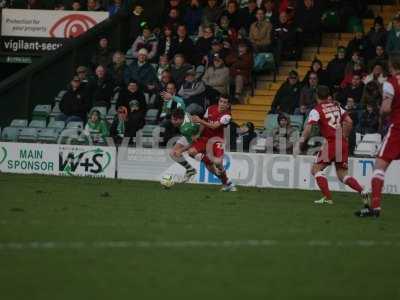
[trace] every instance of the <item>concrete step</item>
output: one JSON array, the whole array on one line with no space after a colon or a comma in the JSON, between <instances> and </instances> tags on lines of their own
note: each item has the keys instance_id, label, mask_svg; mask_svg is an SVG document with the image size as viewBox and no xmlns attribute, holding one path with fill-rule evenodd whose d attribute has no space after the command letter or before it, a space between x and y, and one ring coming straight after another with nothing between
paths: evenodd
<instances>
[{"instance_id":1,"label":"concrete step","mask_svg":"<svg viewBox=\"0 0 400 300\"><path fill-rule=\"evenodd\" d=\"M255 111L259 112L259 111L263 112L267 111L268 107L269 108L271 107L267 105L263 105L245 104L236 104L232 106L231 110L234 111Z\"/></svg>"},{"instance_id":2,"label":"concrete step","mask_svg":"<svg viewBox=\"0 0 400 300\"><path fill-rule=\"evenodd\" d=\"M249 121L252 122L257 129L261 129L264 128L264 121L259 120L255 120L241 119L235 118L232 120L240 126L242 124L249 122Z\"/></svg>"},{"instance_id":3,"label":"concrete step","mask_svg":"<svg viewBox=\"0 0 400 300\"><path fill-rule=\"evenodd\" d=\"M322 46L327 47L334 47L336 48L340 46L347 47L348 44L350 40L341 40L325 38L325 39L322 40Z\"/></svg>"},{"instance_id":4,"label":"concrete step","mask_svg":"<svg viewBox=\"0 0 400 300\"><path fill-rule=\"evenodd\" d=\"M255 96L275 96L276 92L277 91L272 90L262 89L256 89L254 93ZM251 97L250 98L251 100Z\"/></svg>"},{"instance_id":5,"label":"concrete step","mask_svg":"<svg viewBox=\"0 0 400 300\"><path fill-rule=\"evenodd\" d=\"M248 99L248 103L252 105L258 105L271 106L272 102L273 102L274 96L253 96Z\"/></svg>"},{"instance_id":6,"label":"concrete step","mask_svg":"<svg viewBox=\"0 0 400 300\"><path fill-rule=\"evenodd\" d=\"M307 61L311 61L315 59L316 58L320 59L324 64L325 65L333 58L334 54L335 53L330 53L326 54L322 53L321 54L313 53L303 53L302 58L303 60Z\"/></svg>"},{"instance_id":7,"label":"concrete step","mask_svg":"<svg viewBox=\"0 0 400 300\"><path fill-rule=\"evenodd\" d=\"M251 121L259 121L264 122L267 112L265 111L232 111L232 116L234 120L237 119Z\"/></svg>"},{"instance_id":8,"label":"concrete step","mask_svg":"<svg viewBox=\"0 0 400 300\"><path fill-rule=\"evenodd\" d=\"M320 53L323 54L335 54L337 52L337 48L335 47L320 47L319 50ZM318 53L318 47L305 47L303 50L304 53Z\"/></svg>"},{"instance_id":9,"label":"concrete step","mask_svg":"<svg viewBox=\"0 0 400 300\"><path fill-rule=\"evenodd\" d=\"M262 75L257 77L257 82L258 80L263 81L272 81L274 80L274 76L272 75ZM283 74L281 75L277 75L276 77L276 81L285 81L287 79L287 75Z\"/></svg>"}]
</instances>

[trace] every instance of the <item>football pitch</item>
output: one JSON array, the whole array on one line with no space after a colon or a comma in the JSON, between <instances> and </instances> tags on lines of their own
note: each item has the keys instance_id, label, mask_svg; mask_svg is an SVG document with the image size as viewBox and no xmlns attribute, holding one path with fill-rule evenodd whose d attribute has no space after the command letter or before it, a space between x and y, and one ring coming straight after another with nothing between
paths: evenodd
<instances>
[{"instance_id":1,"label":"football pitch","mask_svg":"<svg viewBox=\"0 0 400 300\"><path fill-rule=\"evenodd\" d=\"M217 186L195 185L175 185L171 190L163 190L159 183L101 179L0 174L0 298L5 300L24 299L58 300L69 299L400 299L400 200L398 196L384 196L384 210L381 219L357 219L351 214L362 205L358 195L351 193L334 193L335 204L331 206L315 206L312 201L321 198L317 191L265 189L240 187L238 193L221 193Z\"/></svg>"}]
</instances>

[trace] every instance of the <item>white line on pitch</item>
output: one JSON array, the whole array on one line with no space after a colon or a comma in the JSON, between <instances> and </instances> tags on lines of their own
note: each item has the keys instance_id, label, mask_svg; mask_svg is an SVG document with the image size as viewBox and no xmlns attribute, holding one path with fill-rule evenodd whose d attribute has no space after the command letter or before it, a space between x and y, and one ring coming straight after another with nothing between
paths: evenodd
<instances>
[{"instance_id":1,"label":"white line on pitch","mask_svg":"<svg viewBox=\"0 0 400 300\"><path fill-rule=\"evenodd\" d=\"M77 241L75 242L49 241L13 242L4 242L0 243L0 251L9 250L23 250L36 249L40 250L53 249L110 249L133 248L237 248L272 247L280 246L281 247L383 247L400 247L400 241L383 241L365 240L343 241L318 240L302 241L289 241L267 240L238 240L210 241L188 240L186 241L108 241L86 242Z\"/></svg>"}]
</instances>

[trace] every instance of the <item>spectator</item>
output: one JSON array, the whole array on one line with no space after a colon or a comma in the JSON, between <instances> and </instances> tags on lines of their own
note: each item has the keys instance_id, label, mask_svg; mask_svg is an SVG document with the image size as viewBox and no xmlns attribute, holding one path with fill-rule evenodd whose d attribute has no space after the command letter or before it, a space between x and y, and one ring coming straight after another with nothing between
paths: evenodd
<instances>
[{"instance_id":1,"label":"spectator","mask_svg":"<svg viewBox=\"0 0 400 300\"><path fill-rule=\"evenodd\" d=\"M377 64L378 63L382 65L384 69L385 73L388 72L388 58L385 52L385 50L384 46L380 45L377 45L375 49L375 55L370 61L368 67L369 65L369 70L371 70L373 66Z\"/></svg>"},{"instance_id":2,"label":"spectator","mask_svg":"<svg viewBox=\"0 0 400 300\"><path fill-rule=\"evenodd\" d=\"M194 47L192 40L188 37L187 32L186 26L184 25L179 25L177 31L178 38L173 40L172 46L171 53L174 57L177 54L182 54L186 60L190 63L192 62L193 58L193 54L195 50Z\"/></svg>"},{"instance_id":3,"label":"spectator","mask_svg":"<svg viewBox=\"0 0 400 300\"><path fill-rule=\"evenodd\" d=\"M247 31L245 32L249 32L250 27L256 20L257 3L256 0L249 0L246 7L242 8L239 12L241 16L241 18L243 22L243 28ZM264 10L263 13L264 15Z\"/></svg>"},{"instance_id":4,"label":"spectator","mask_svg":"<svg viewBox=\"0 0 400 300\"><path fill-rule=\"evenodd\" d=\"M204 93L206 89L204 83L200 80L196 80L196 72L193 70L188 70L186 73L185 79L183 83L178 92L178 96L180 96L184 100L186 107L188 113L193 114L201 115L204 113L205 109Z\"/></svg>"},{"instance_id":5,"label":"spectator","mask_svg":"<svg viewBox=\"0 0 400 300\"><path fill-rule=\"evenodd\" d=\"M227 7L226 11L223 12L223 15L227 16L228 20L229 18L229 23L231 27L233 27L237 32L243 25L243 21L241 18L238 8L237 2L235 0L231 0L227 3Z\"/></svg>"},{"instance_id":6,"label":"spectator","mask_svg":"<svg viewBox=\"0 0 400 300\"><path fill-rule=\"evenodd\" d=\"M96 68L95 73L95 79L92 86L91 93L92 103L96 106L104 106L109 107L112 98L114 93L114 83L108 78L105 67L101 65Z\"/></svg>"},{"instance_id":7,"label":"spectator","mask_svg":"<svg viewBox=\"0 0 400 300\"><path fill-rule=\"evenodd\" d=\"M351 81L352 75L357 71L360 75L361 74L365 72L364 60L363 59L360 55L359 51L355 51L351 56L351 60L347 63L345 71L345 75L344 82L345 83L349 82L349 78Z\"/></svg>"},{"instance_id":8,"label":"spectator","mask_svg":"<svg viewBox=\"0 0 400 300\"><path fill-rule=\"evenodd\" d=\"M54 10L61 10L61 11L65 10L65 5L62 3L56 3L54 6ZM0 2L0 10L2 6L1 4L1 0Z\"/></svg>"},{"instance_id":9,"label":"spectator","mask_svg":"<svg viewBox=\"0 0 400 300\"><path fill-rule=\"evenodd\" d=\"M360 118L360 122L359 131L362 134L371 134L376 133L378 132L379 122L379 115L377 112L375 108L372 104L367 104L365 109Z\"/></svg>"},{"instance_id":10,"label":"spectator","mask_svg":"<svg viewBox=\"0 0 400 300\"><path fill-rule=\"evenodd\" d=\"M376 17L374 21L374 25L373 26L368 33L367 36L368 43L369 47L367 50L367 60L372 59L375 55L375 50L377 46L386 44L387 36L387 32L384 26L382 17Z\"/></svg>"},{"instance_id":11,"label":"spectator","mask_svg":"<svg viewBox=\"0 0 400 300\"><path fill-rule=\"evenodd\" d=\"M328 78L327 71L323 69L323 66L321 61L317 59L314 59L310 67L310 69L305 76L303 82L303 84L306 84L311 73L316 73L318 77L318 83L321 85L328 85Z\"/></svg>"},{"instance_id":12,"label":"spectator","mask_svg":"<svg viewBox=\"0 0 400 300\"><path fill-rule=\"evenodd\" d=\"M181 86L184 81L184 79L188 70L192 69L194 67L191 65L186 63L185 60L184 56L181 54L176 54L174 58L173 64L171 67L171 72L172 78L175 83L177 87L179 90Z\"/></svg>"},{"instance_id":13,"label":"spectator","mask_svg":"<svg viewBox=\"0 0 400 300\"><path fill-rule=\"evenodd\" d=\"M129 39L130 43L133 43L141 33L141 24L146 23L143 15L143 11L144 11L143 7L140 3L136 3L133 8L133 12L130 16L129 25Z\"/></svg>"},{"instance_id":14,"label":"spectator","mask_svg":"<svg viewBox=\"0 0 400 300\"><path fill-rule=\"evenodd\" d=\"M180 12L177 8L171 8L168 14L168 16L164 24L169 27L172 28L175 33L178 27L182 22Z\"/></svg>"},{"instance_id":15,"label":"spectator","mask_svg":"<svg viewBox=\"0 0 400 300\"><path fill-rule=\"evenodd\" d=\"M88 96L84 89L80 87L80 81L78 76L74 76L67 91L62 98L60 102L60 109L62 114L56 118L63 121L67 123L71 121L83 121L86 119L86 115L90 107L90 101Z\"/></svg>"},{"instance_id":16,"label":"spectator","mask_svg":"<svg viewBox=\"0 0 400 300\"><path fill-rule=\"evenodd\" d=\"M364 84L366 84L370 82L371 81L376 81L383 85L383 84L387 79L387 78L384 74L384 70L383 66L379 63L376 63L373 67L372 72L363 79Z\"/></svg>"},{"instance_id":17,"label":"spectator","mask_svg":"<svg viewBox=\"0 0 400 300\"><path fill-rule=\"evenodd\" d=\"M353 122L353 126L348 138L349 146L349 153L351 156L354 152L354 151L356 144L356 129L359 123L359 117L358 110L353 98L348 98L345 107L345 109L348 115L349 115Z\"/></svg>"},{"instance_id":18,"label":"spectator","mask_svg":"<svg viewBox=\"0 0 400 300\"><path fill-rule=\"evenodd\" d=\"M122 107L118 107L117 114L113 121L111 126L110 129L110 135L114 140L114 141L117 145L121 144L122 140L125 136L129 136L128 128L127 124L128 118L128 111L126 107L124 106L120 106Z\"/></svg>"},{"instance_id":19,"label":"spectator","mask_svg":"<svg viewBox=\"0 0 400 300\"><path fill-rule=\"evenodd\" d=\"M208 64L208 65L212 65L215 54L218 54L219 57L224 60L227 54L227 49L225 49L223 43L218 39L216 38L212 41L210 53L209 51L207 58Z\"/></svg>"},{"instance_id":20,"label":"spectator","mask_svg":"<svg viewBox=\"0 0 400 300\"><path fill-rule=\"evenodd\" d=\"M252 141L256 139L257 138L257 134L255 131L255 127L253 123L252 122L248 122L242 125L239 129L239 137L241 138L243 146L243 152L248 152L250 151L250 147L252 143Z\"/></svg>"},{"instance_id":21,"label":"spectator","mask_svg":"<svg viewBox=\"0 0 400 300\"><path fill-rule=\"evenodd\" d=\"M129 103L133 100L134 100L138 101L140 109L143 111L146 111L146 102L144 94L140 91L140 87L136 81L132 81L127 84L127 88L120 91L119 96L117 100L117 107L119 107L124 106L128 111L129 109Z\"/></svg>"},{"instance_id":22,"label":"spectator","mask_svg":"<svg viewBox=\"0 0 400 300\"><path fill-rule=\"evenodd\" d=\"M114 53L112 60L113 62L109 69L110 78L116 86L121 88L125 86L124 77L125 73L128 72L128 67L126 64L125 56L122 52L118 51Z\"/></svg>"},{"instance_id":23,"label":"spectator","mask_svg":"<svg viewBox=\"0 0 400 300\"><path fill-rule=\"evenodd\" d=\"M296 19L296 22L300 29L302 34L302 38L314 45L318 45L321 37L321 18L322 14L319 6L315 5L314 0L304 0L299 6L297 10L295 15Z\"/></svg>"},{"instance_id":24,"label":"spectator","mask_svg":"<svg viewBox=\"0 0 400 300\"><path fill-rule=\"evenodd\" d=\"M370 46L368 42L368 39L364 36L363 29L360 27L356 27L355 30L356 30L354 38L348 43L347 50L346 58L349 60L351 59L353 54L357 52L359 56L364 60L365 62L368 56L368 49Z\"/></svg>"},{"instance_id":25,"label":"spectator","mask_svg":"<svg viewBox=\"0 0 400 300\"><path fill-rule=\"evenodd\" d=\"M382 88L380 84L376 81L371 81L365 85L362 97L362 104L364 108L368 105L373 105L371 106L376 107L380 106L382 99Z\"/></svg>"},{"instance_id":26,"label":"spectator","mask_svg":"<svg viewBox=\"0 0 400 300\"><path fill-rule=\"evenodd\" d=\"M236 101L243 102L242 95L244 88L246 84L250 83L251 77L251 73L253 62L253 58L246 44L242 43L238 45L238 50L230 54L226 58L226 62L230 69L230 75L233 80L235 84L235 97Z\"/></svg>"},{"instance_id":27,"label":"spectator","mask_svg":"<svg viewBox=\"0 0 400 300\"><path fill-rule=\"evenodd\" d=\"M157 69L157 76L160 81L161 79L162 73L165 71L170 69L170 66L168 58L166 55L161 55L159 59L159 63Z\"/></svg>"},{"instance_id":28,"label":"spectator","mask_svg":"<svg viewBox=\"0 0 400 300\"><path fill-rule=\"evenodd\" d=\"M74 11L80 11L82 10L82 6L80 1L78 0L74 0L73 2L72 0L71 9Z\"/></svg>"},{"instance_id":29,"label":"spectator","mask_svg":"<svg viewBox=\"0 0 400 300\"><path fill-rule=\"evenodd\" d=\"M272 29L272 25L265 17L265 12L261 9L257 9L256 16L256 21L253 23L251 25L249 34L253 49L257 52L270 52L271 48L271 42L272 40L271 35Z\"/></svg>"},{"instance_id":30,"label":"spectator","mask_svg":"<svg viewBox=\"0 0 400 300\"><path fill-rule=\"evenodd\" d=\"M129 103L129 109L126 132L129 137L135 137L138 130L140 130L145 124L145 112L141 107L139 101L135 100L131 100Z\"/></svg>"},{"instance_id":31,"label":"spectator","mask_svg":"<svg viewBox=\"0 0 400 300\"><path fill-rule=\"evenodd\" d=\"M274 153L289 154L293 153L293 147L296 137L297 132L290 124L290 118L283 114L278 115L278 127L275 128L272 133L273 141L273 147Z\"/></svg>"},{"instance_id":32,"label":"spectator","mask_svg":"<svg viewBox=\"0 0 400 300\"><path fill-rule=\"evenodd\" d=\"M80 88L86 89L90 88L91 83L92 81L89 76L88 68L84 66L79 66L76 70L76 74L79 78L80 82Z\"/></svg>"},{"instance_id":33,"label":"spectator","mask_svg":"<svg viewBox=\"0 0 400 300\"><path fill-rule=\"evenodd\" d=\"M161 73L160 84L160 91L165 91L168 83L173 82L172 80L172 76L170 70L165 70Z\"/></svg>"},{"instance_id":34,"label":"spectator","mask_svg":"<svg viewBox=\"0 0 400 300\"><path fill-rule=\"evenodd\" d=\"M97 110L92 110L89 116L88 121L85 126L84 131L85 135L91 138L94 144L103 143L105 142L106 137L108 137L109 133L107 125L104 120L101 119L101 115L99 111Z\"/></svg>"},{"instance_id":35,"label":"spectator","mask_svg":"<svg viewBox=\"0 0 400 300\"><path fill-rule=\"evenodd\" d=\"M87 0L87 11L102 11L103 9L100 4L97 0Z\"/></svg>"},{"instance_id":36,"label":"spectator","mask_svg":"<svg viewBox=\"0 0 400 300\"><path fill-rule=\"evenodd\" d=\"M279 14L279 20L278 24L274 30L274 41L276 45L276 50L278 61L282 58L291 59L297 59L301 51L298 49L297 40L297 33L296 28L293 23L289 23L288 15L285 11Z\"/></svg>"},{"instance_id":37,"label":"spectator","mask_svg":"<svg viewBox=\"0 0 400 300\"><path fill-rule=\"evenodd\" d=\"M229 90L229 83L230 79L229 74L229 69L225 65L223 60L218 54L214 54L213 64L208 67L202 79L206 85L217 91L221 94L228 94Z\"/></svg>"},{"instance_id":38,"label":"spectator","mask_svg":"<svg viewBox=\"0 0 400 300\"><path fill-rule=\"evenodd\" d=\"M200 26L203 14L203 10L201 6L200 5L199 0L189 0L190 4L186 10L184 17L184 21L187 26L188 31L190 35L194 35L198 33L199 26Z\"/></svg>"},{"instance_id":39,"label":"spectator","mask_svg":"<svg viewBox=\"0 0 400 300\"><path fill-rule=\"evenodd\" d=\"M266 18L273 26L274 28L277 24L278 26L278 21L279 19L278 14L275 8L275 5L273 0L263 0L262 3L261 8L263 8L265 12L265 16Z\"/></svg>"},{"instance_id":40,"label":"spectator","mask_svg":"<svg viewBox=\"0 0 400 300\"><path fill-rule=\"evenodd\" d=\"M305 106L308 112L314 107L316 102L317 96L318 79L318 75L315 73L310 73L308 83L301 89L300 96L300 100L299 102L300 106Z\"/></svg>"},{"instance_id":41,"label":"spectator","mask_svg":"<svg viewBox=\"0 0 400 300\"><path fill-rule=\"evenodd\" d=\"M340 101L342 105L344 105L351 99L357 107L360 107L361 101L361 100L363 93L364 85L359 74L354 74L351 82L352 83L343 88L339 94L339 98L338 100Z\"/></svg>"},{"instance_id":42,"label":"spectator","mask_svg":"<svg viewBox=\"0 0 400 300\"><path fill-rule=\"evenodd\" d=\"M125 75L125 82L127 83L133 80L139 83L140 87L144 88L145 87L150 84L157 82L157 76L156 72L152 66L147 62L148 51L143 48L138 51L138 60L129 65L128 69Z\"/></svg>"},{"instance_id":43,"label":"spectator","mask_svg":"<svg viewBox=\"0 0 400 300\"><path fill-rule=\"evenodd\" d=\"M339 88L342 81L343 81L347 64L347 61L345 57L346 53L346 51L344 47L338 47L337 54L334 59L330 61L327 67L327 73L329 80L330 78L329 86L332 88L337 89Z\"/></svg>"},{"instance_id":44,"label":"spectator","mask_svg":"<svg viewBox=\"0 0 400 300\"><path fill-rule=\"evenodd\" d=\"M222 13L222 9L217 5L217 0L208 0L207 3L206 7L203 10L202 23L207 25L217 23Z\"/></svg>"},{"instance_id":45,"label":"spectator","mask_svg":"<svg viewBox=\"0 0 400 300\"><path fill-rule=\"evenodd\" d=\"M214 39L214 31L212 27L211 26L207 26L203 28L203 34L197 41L195 45L196 53L195 65L197 66L202 64L203 65L209 64L208 63L208 58L207 58L209 51L210 53L212 43Z\"/></svg>"},{"instance_id":46,"label":"spectator","mask_svg":"<svg viewBox=\"0 0 400 300\"><path fill-rule=\"evenodd\" d=\"M100 65L107 67L112 63L112 60L113 52L109 46L109 43L107 38L105 37L101 37L103 38L100 38L98 46L93 56L91 61L93 67L96 67Z\"/></svg>"},{"instance_id":47,"label":"spectator","mask_svg":"<svg viewBox=\"0 0 400 300\"><path fill-rule=\"evenodd\" d=\"M400 53L400 16L396 16L393 21L393 26L388 35L386 47L386 51L389 55L396 54Z\"/></svg>"},{"instance_id":48,"label":"spectator","mask_svg":"<svg viewBox=\"0 0 400 300\"><path fill-rule=\"evenodd\" d=\"M108 10L109 14L110 17L116 14L121 8L122 0L113 0L113 3L108 6Z\"/></svg>"},{"instance_id":49,"label":"spectator","mask_svg":"<svg viewBox=\"0 0 400 300\"><path fill-rule=\"evenodd\" d=\"M165 55L167 56L168 60L172 59L173 55L172 54L172 45L174 37L173 34L172 27L170 26L164 26L164 29L158 45L159 49L158 53L160 56Z\"/></svg>"},{"instance_id":50,"label":"spectator","mask_svg":"<svg viewBox=\"0 0 400 300\"><path fill-rule=\"evenodd\" d=\"M283 83L277 92L274 98L271 108L271 113L280 113L293 114L296 108L298 108L300 95L301 85L298 79L298 73L295 71L291 71L285 83Z\"/></svg>"},{"instance_id":51,"label":"spectator","mask_svg":"<svg viewBox=\"0 0 400 300\"><path fill-rule=\"evenodd\" d=\"M184 100L180 97L176 95L176 88L175 83L171 82L169 83L168 83L165 91L161 92L161 97L163 101L160 117L161 120L169 119L171 113L174 109L179 108L185 110L185 104Z\"/></svg>"},{"instance_id":52,"label":"spectator","mask_svg":"<svg viewBox=\"0 0 400 300\"><path fill-rule=\"evenodd\" d=\"M139 52L142 49L146 49L148 53L147 54L147 60L151 61L152 60L156 57L157 51L158 43L157 39L148 26L144 26L142 30L142 35L138 36L135 41L132 45L132 54L134 58L138 58Z\"/></svg>"}]
</instances>

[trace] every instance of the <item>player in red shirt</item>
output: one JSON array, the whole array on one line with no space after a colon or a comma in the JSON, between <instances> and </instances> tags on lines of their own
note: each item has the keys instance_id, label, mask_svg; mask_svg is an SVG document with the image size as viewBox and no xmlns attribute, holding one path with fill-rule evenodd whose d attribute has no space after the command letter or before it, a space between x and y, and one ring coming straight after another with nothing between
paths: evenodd
<instances>
[{"instance_id":1,"label":"player in red shirt","mask_svg":"<svg viewBox=\"0 0 400 300\"><path fill-rule=\"evenodd\" d=\"M213 105L208 108L203 119L197 116L192 116L192 122L197 123L201 125L201 132L200 136L191 146L187 152L190 156L203 161L208 170L217 176L223 184L222 191L236 191L236 187L234 185L228 178L225 170L223 166L224 146L224 127L228 125L231 121L229 97L225 95L221 95L217 105Z\"/></svg>"},{"instance_id":2,"label":"player in red shirt","mask_svg":"<svg viewBox=\"0 0 400 300\"><path fill-rule=\"evenodd\" d=\"M368 204L368 194L355 178L348 175L348 143L347 139L352 127L352 121L348 114L335 102L330 99L330 92L328 87L324 86L319 86L317 90L317 104L314 109L310 112L306 126L300 139L300 149L303 149L311 134L312 125L319 125L321 135L325 138L325 142L317 155L316 160L312 167L312 173L323 195L321 199L313 202L317 204L333 204L332 196L329 188L327 179L323 172L325 168L335 162L336 172L339 180L351 188L357 191L361 196L365 204Z\"/></svg>"},{"instance_id":3,"label":"player in red shirt","mask_svg":"<svg viewBox=\"0 0 400 300\"><path fill-rule=\"evenodd\" d=\"M391 76L383 85L383 100L380 108L381 124L388 118L390 125L389 129L384 139L376 159L374 169L373 176L371 181L372 195L371 207L366 207L355 213L358 217L379 217L381 208L380 204L381 200L382 189L384 185L384 179L385 173L392 161L400 159L400 55L395 55L390 58L389 65Z\"/></svg>"}]
</instances>

